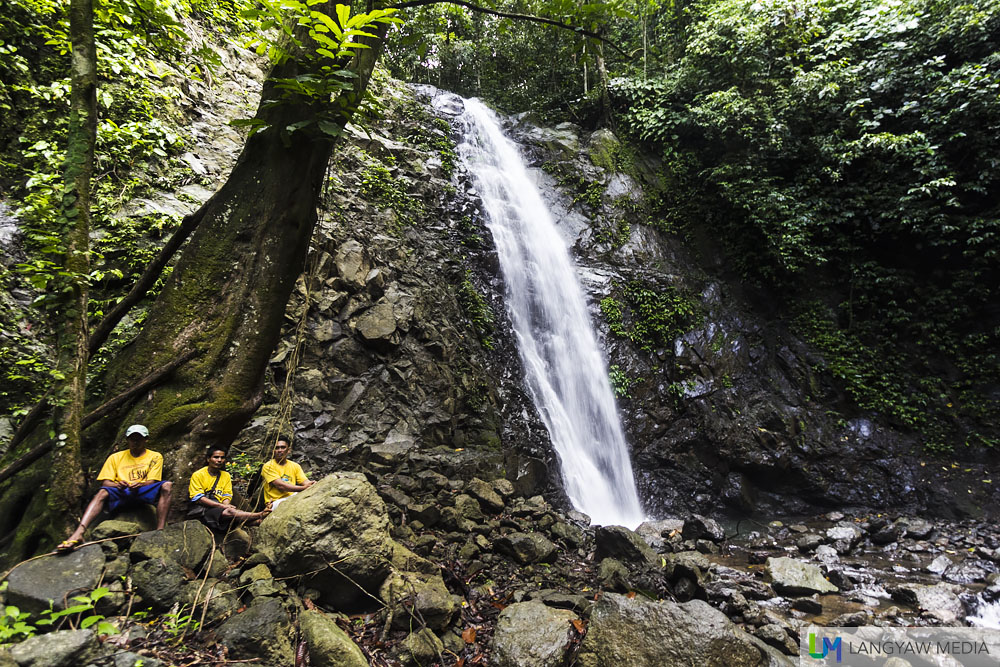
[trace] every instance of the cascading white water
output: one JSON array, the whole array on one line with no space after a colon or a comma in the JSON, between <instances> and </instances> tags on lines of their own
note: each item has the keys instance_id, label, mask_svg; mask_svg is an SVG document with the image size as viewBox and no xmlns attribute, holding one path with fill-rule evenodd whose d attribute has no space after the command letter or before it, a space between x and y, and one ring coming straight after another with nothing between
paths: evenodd
<instances>
[{"instance_id":1,"label":"cascading white water","mask_svg":"<svg viewBox=\"0 0 1000 667\"><path fill-rule=\"evenodd\" d=\"M566 492L575 508L589 515L595 524L635 527L644 519L606 365L600 352L567 244L561 236L515 145L503 134L494 114L477 99L465 101L465 138L458 151L477 182L487 215L487 223L496 245L507 290L507 304L531 396L547 428L562 469Z\"/></svg>"}]
</instances>

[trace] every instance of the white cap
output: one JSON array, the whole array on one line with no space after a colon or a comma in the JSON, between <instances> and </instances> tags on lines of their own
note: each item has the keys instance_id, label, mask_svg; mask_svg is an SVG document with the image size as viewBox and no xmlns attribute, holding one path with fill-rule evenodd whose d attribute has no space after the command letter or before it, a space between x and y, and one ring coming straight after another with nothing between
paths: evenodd
<instances>
[{"instance_id":1,"label":"white cap","mask_svg":"<svg viewBox=\"0 0 1000 667\"><path fill-rule=\"evenodd\" d=\"M148 437L149 435L148 429L143 425L139 424L134 424L127 429L125 436L127 438L134 434L138 434L144 437Z\"/></svg>"}]
</instances>

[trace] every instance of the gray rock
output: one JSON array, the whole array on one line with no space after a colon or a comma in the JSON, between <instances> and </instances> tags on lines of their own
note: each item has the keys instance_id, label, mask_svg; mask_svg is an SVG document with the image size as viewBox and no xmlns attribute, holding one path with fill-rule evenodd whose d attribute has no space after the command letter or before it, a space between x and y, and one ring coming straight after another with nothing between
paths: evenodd
<instances>
[{"instance_id":1,"label":"gray rock","mask_svg":"<svg viewBox=\"0 0 1000 667\"><path fill-rule=\"evenodd\" d=\"M492 663L499 667L561 667L565 662L568 645L573 631L571 621L577 618L574 612L561 609L554 609L537 600L512 604L500 613L493 640Z\"/></svg>"},{"instance_id":2,"label":"gray rock","mask_svg":"<svg viewBox=\"0 0 1000 667\"><path fill-rule=\"evenodd\" d=\"M133 562L149 559L169 559L192 571L197 571L212 551L214 544L212 532L198 520L190 520L177 524L172 524L160 530L143 533L136 538L130 549L130 555Z\"/></svg>"},{"instance_id":3,"label":"gray rock","mask_svg":"<svg viewBox=\"0 0 1000 667\"><path fill-rule=\"evenodd\" d=\"M77 667L84 665L97 656L100 646L96 636L91 630L62 630L30 638L9 648L10 654L20 667Z\"/></svg>"},{"instance_id":4,"label":"gray rock","mask_svg":"<svg viewBox=\"0 0 1000 667\"><path fill-rule=\"evenodd\" d=\"M796 541L796 545L799 550L804 553L808 553L814 551L823 543L823 539L821 536L814 534L805 534Z\"/></svg>"},{"instance_id":5,"label":"gray rock","mask_svg":"<svg viewBox=\"0 0 1000 667\"><path fill-rule=\"evenodd\" d=\"M934 529L933 524L926 520L921 518L907 518L899 521L905 528L905 537L911 538L917 540L923 540L928 539Z\"/></svg>"},{"instance_id":6,"label":"gray rock","mask_svg":"<svg viewBox=\"0 0 1000 667\"><path fill-rule=\"evenodd\" d=\"M632 667L662 667L670 665L695 665L707 667L746 667L768 664L768 659L753 639L730 622L723 613L700 600L679 604L666 601L654 602L638 597L632 599L613 593L605 593L596 604L576 662L582 667L606 667L621 665Z\"/></svg>"},{"instance_id":7,"label":"gray rock","mask_svg":"<svg viewBox=\"0 0 1000 667\"><path fill-rule=\"evenodd\" d=\"M338 273L342 280L350 287L357 289L365 287L367 278L373 267L362 245L352 238L344 243L338 248L334 260Z\"/></svg>"},{"instance_id":8,"label":"gray rock","mask_svg":"<svg viewBox=\"0 0 1000 667\"><path fill-rule=\"evenodd\" d=\"M481 506L488 512L492 514L496 514L502 512L504 508L504 501L496 491L486 482L477 478L473 478L468 484L466 490L470 495L478 500Z\"/></svg>"},{"instance_id":9,"label":"gray rock","mask_svg":"<svg viewBox=\"0 0 1000 667\"><path fill-rule=\"evenodd\" d=\"M292 626L287 613L279 600L274 598L261 598L241 613L235 615L220 626L216 633L219 638L229 649L233 658L262 658L265 664L274 665L291 665L294 659L293 648L291 644Z\"/></svg>"},{"instance_id":10,"label":"gray rock","mask_svg":"<svg viewBox=\"0 0 1000 667\"><path fill-rule=\"evenodd\" d=\"M682 532L682 539L689 540L707 539L717 543L722 541L725 537L725 532L715 520L696 514L685 520Z\"/></svg>"},{"instance_id":11,"label":"gray rock","mask_svg":"<svg viewBox=\"0 0 1000 667\"><path fill-rule=\"evenodd\" d=\"M596 550L595 557L599 559L611 557L623 562L641 563L645 565L660 566L660 557L653 551L642 537L633 531L621 526L598 526L595 531Z\"/></svg>"},{"instance_id":12,"label":"gray rock","mask_svg":"<svg viewBox=\"0 0 1000 667\"><path fill-rule=\"evenodd\" d=\"M394 570L385 580L379 590L379 596L389 607L395 607L394 623L398 627L413 627L418 624L425 624L432 629L441 630L449 624L458 607L454 597L448 590L440 574L436 572L432 573Z\"/></svg>"},{"instance_id":13,"label":"gray rock","mask_svg":"<svg viewBox=\"0 0 1000 667\"><path fill-rule=\"evenodd\" d=\"M382 463L391 464L397 463L405 458L406 454L418 446L412 435L392 430L381 444L374 444L369 447L374 459Z\"/></svg>"},{"instance_id":14,"label":"gray rock","mask_svg":"<svg viewBox=\"0 0 1000 667\"><path fill-rule=\"evenodd\" d=\"M116 518L103 521L92 528L91 539L95 540L102 540L116 538L122 538L126 536L139 534L146 531L155 529L155 523L148 525L144 522L124 518L120 515Z\"/></svg>"},{"instance_id":15,"label":"gray rock","mask_svg":"<svg viewBox=\"0 0 1000 667\"><path fill-rule=\"evenodd\" d=\"M774 588L779 593L785 595L802 595L807 596L816 593L827 593L840 591L837 587L825 579L819 567L796 559L783 557L779 558L768 558L766 568L772 579Z\"/></svg>"},{"instance_id":16,"label":"gray rock","mask_svg":"<svg viewBox=\"0 0 1000 667\"><path fill-rule=\"evenodd\" d=\"M629 572L623 564L614 558L606 558L599 563L597 574L598 581L604 589L615 591L623 593L628 591L631 587L629 580Z\"/></svg>"},{"instance_id":17,"label":"gray rock","mask_svg":"<svg viewBox=\"0 0 1000 667\"><path fill-rule=\"evenodd\" d=\"M836 549L828 545L821 545L816 548L814 555L814 558L819 561L826 564L831 564L839 562L840 559Z\"/></svg>"},{"instance_id":18,"label":"gray rock","mask_svg":"<svg viewBox=\"0 0 1000 667\"><path fill-rule=\"evenodd\" d=\"M310 575L308 585L341 604L360 595L358 584L368 590L375 590L385 577L395 544L389 534L389 519L385 504L373 486L361 474L343 473L327 477L282 503L263 521L258 530L258 551L270 561L274 573L278 576ZM336 562L336 571L329 566Z\"/></svg>"},{"instance_id":19,"label":"gray rock","mask_svg":"<svg viewBox=\"0 0 1000 667\"><path fill-rule=\"evenodd\" d=\"M934 616L946 624L953 623L964 614L964 606L958 596L964 590L959 586L943 583L932 586L912 583L908 583L889 588L889 592L893 600L915 607L918 611Z\"/></svg>"},{"instance_id":20,"label":"gray rock","mask_svg":"<svg viewBox=\"0 0 1000 667\"><path fill-rule=\"evenodd\" d=\"M8 577L7 602L29 612L38 613L48 609L50 600L56 610L66 608L66 601L74 595L88 593L96 588L101 577L105 559L103 551L98 545L90 545L65 555L52 555L25 562L12 570Z\"/></svg>"},{"instance_id":21,"label":"gray rock","mask_svg":"<svg viewBox=\"0 0 1000 667\"><path fill-rule=\"evenodd\" d=\"M753 634L764 642L788 655L798 655L799 649L797 642L790 638L787 632L781 625L774 623L769 623L753 630Z\"/></svg>"},{"instance_id":22,"label":"gray rock","mask_svg":"<svg viewBox=\"0 0 1000 667\"><path fill-rule=\"evenodd\" d=\"M442 641L429 629L425 628L408 635L399 645L397 651L397 656L404 665L421 666L439 662L444 648Z\"/></svg>"},{"instance_id":23,"label":"gray rock","mask_svg":"<svg viewBox=\"0 0 1000 667\"><path fill-rule=\"evenodd\" d=\"M859 542L863 535L862 531L858 527L848 524L841 524L828 529L826 533L827 538L832 541L832 546L841 554L847 553Z\"/></svg>"},{"instance_id":24,"label":"gray rock","mask_svg":"<svg viewBox=\"0 0 1000 667\"><path fill-rule=\"evenodd\" d=\"M562 521L557 521L549 530L550 534L555 538L563 541L574 547L579 545L583 541L584 535L583 531L576 526Z\"/></svg>"},{"instance_id":25,"label":"gray rock","mask_svg":"<svg viewBox=\"0 0 1000 667\"><path fill-rule=\"evenodd\" d=\"M478 501L470 495L460 494L454 497L455 508L461 517L470 521L477 523L481 522L485 519Z\"/></svg>"},{"instance_id":26,"label":"gray rock","mask_svg":"<svg viewBox=\"0 0 1000 667\"><path fill-rule=\"evenodd\" d=\"M132 567L132 581L135 589L145 603L158 611L164 611L170 608L180 596L186 579L184 569L174 561L160 558L141 561Z\"/></svg>"},{"instance_id":27,"label":"gray rock","mask_svg":"<svg viewBox=\"0 0 1000 667\"><path fill-rule=\"evenodd\" d=\"M393 305L383 299L367 310L359 317L356 323L357 330L365 340L372 342L381 342L398 343L398 337L392 336L396 333L397 325Z\"/></svg>"},{"instance_id":28,"label":"gray rock","mask_svg":"<svg viewBox=\"0 0 1000 667\"><path fill-rule=\"evenodd\" d=\"M953 562L946 556L942 554L935 558L926 568L927 571L936 574L941 575L953 565Z\"/></svg>"},{"instance_id":29,"label":"gray rock","mask_svg":"<svg viewBox=\"0 0 1000 667\"><path fill-rule=\"evenodd\" d=\"M553 562L557 556L557 550L555 545L540 533L512 533L497 539L494 543L494 548L499 552L509 556L523 564L528 564L540 562Z\"/></svg>"},{"instance_id":30,"label":"gray rock","mask_svg":"<svg viewBox=\"0 0 1000 667\"><path fill-rule=\"evenodd\" d=\"M368 663L360 649L340 626L330 618L316 610L306 610L299 615L299 625L302 635L308 646L310 663L314 667L367 667Z\"/></svg>"}]
</instances>

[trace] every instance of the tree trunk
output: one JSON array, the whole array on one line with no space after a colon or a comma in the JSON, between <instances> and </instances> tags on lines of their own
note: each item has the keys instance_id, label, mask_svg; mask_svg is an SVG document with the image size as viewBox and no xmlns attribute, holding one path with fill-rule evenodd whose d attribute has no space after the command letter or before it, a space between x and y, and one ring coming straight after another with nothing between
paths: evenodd
<instances>
[{"instance_id":1,"label":"tree trunk","mask_svg":"<svg viewBox=\"0 0 1000 667\"><path fill-rule=\"evenodd\" d=\"M72 512L79 504L84 491L84 479L81 460L82 417L84 413L87 369L89 350L87 318L89 272L90 188L93 169L97 122L96 81L96 49L94 36L92 0L72 0L69 8L72 51L70 111L63 197L59 214L66 225L67 243L64 263L67 303L62 315L63 325L59 339L59 368L65 377L56 414L57 431L50 474L48 507L57 522L48 526L55 531L64 530Z\"/></svg>"},{"instance_id":2,"label":"tree trunk","mask_svg":"<svg viewBox=\"0 0 1000 667\"><path fill-rule=\"evenodd\" d=\"M150 448L165 455L164 477L184 485L195 467L202 465L202 450L209 444L229 444L262 401L264 370L278 340L287 300L303 265L317 216L317 206L334 141L323 134L285 131L292 124L313 118L325 105L293 100L275 106L264 102L281 98L271 83L265 83L257 116L270 126L248 140L227 182L196 214L203 217L149 313L140 335L113 361L107 376L107 397L119 394L152 370L195 348L200 353L121 416L108 418L86 432L94 444L85 459L95 469L114 448L129 423L145 423L150 431ZM44 485L35 483L48 461L43 458L0 489L0 548L6 551L8 561L26 557L47 541L37 530L48 518L35 501ZM376 38L358 40L370 43L347 67L357 74L354 89L335 101L344 113L342 124L357 109L381 51L386 25L379 24ZM302 72L293 57L272 71L271 79L293 77Z\"/></svg>"}]
</instances>

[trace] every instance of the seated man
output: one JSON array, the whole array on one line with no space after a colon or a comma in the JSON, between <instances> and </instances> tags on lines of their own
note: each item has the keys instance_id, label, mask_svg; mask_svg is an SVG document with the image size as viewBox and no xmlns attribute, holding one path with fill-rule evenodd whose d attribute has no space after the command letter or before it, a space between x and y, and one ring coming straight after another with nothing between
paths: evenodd
<instances>
[{"instance_id":1,"label":"seated man","mask_svg":"<svg viewBox=\"0 0 1000 667\"><path fill-rule=\"evenodd\" d=\"M227 531L233 522L248 522L253 526L270 513L270 508L260 512L246 512L237 509L230 504L233 496L232 481L230 473L224 470L228 452L224 447L210 446L206 452L206 466L192 474L189 485L189 495L190 507L187 518L197 518L211 529L218 531Z\"/></svg>"},{"instance_id":2,"label":"seated man","mask_svg":"<svg viewBox=\"0 0 1000 667\"><path fill-rule=\"evenodd\" d=\"M302 469L297 463L286 460L290 450L290 439L286 436L279 436L274 448L273 458L262 466L261 473L263 488L264 500L272 509L285 499L311 486L314 482L307 479Z\"/></svg>"},{"instance_id":3,"label":"seated man","mask_svg":"<svg viewBox=\"0 0 1000 667\"><path fill-rule=\"evenodd\" d=\"M119 509L140 504L156 504L157 531L165 526L170 503L172 482L162 480L163 455L146 448L148 430L145 426L136 424L129 427L126 432L127 449L110 455L105 462L98 476L102 486L86 508L79 524L70 537L55 548L58 553L68 553L81 544L83 536L88 526L104 508L106 500L108 511L113 513Z\"/></svg>"}]
</instances>

